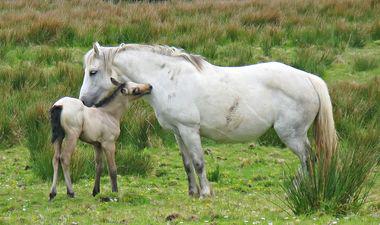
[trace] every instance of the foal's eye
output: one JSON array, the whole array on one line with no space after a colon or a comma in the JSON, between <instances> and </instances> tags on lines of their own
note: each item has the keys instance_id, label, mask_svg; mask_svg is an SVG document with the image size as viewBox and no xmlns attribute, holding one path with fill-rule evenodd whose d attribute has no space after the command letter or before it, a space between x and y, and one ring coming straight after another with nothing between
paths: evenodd
<instances>
[{"instance_id":1,"label":"foal's eye","mask_svg":"<svg viewBox=\"0 0 380 225\"><path fill-rule=\"evenodd\" d=\"M91 70L89 74L90 74L90 76L96 75L95 74L99 71L93 70Z\"/></svg>"}]
</instances>

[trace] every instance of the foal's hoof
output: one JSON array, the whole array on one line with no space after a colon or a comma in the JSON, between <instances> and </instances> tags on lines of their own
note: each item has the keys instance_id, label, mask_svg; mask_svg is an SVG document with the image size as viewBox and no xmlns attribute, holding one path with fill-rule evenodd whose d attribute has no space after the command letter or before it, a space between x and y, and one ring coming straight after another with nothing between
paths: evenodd
<instances>
[{"instance_id":1,"label":"foal's hoof","mask_svg":"<svg viewBox=\"0 0 380 225\"><path fill-rule=\"evenodd\" d=\"M71 198L74 198L75 195L74 192L67 192L67 196Z\"/></svg>"},{"instance_id":2,"label":"foal's hoof","mask_svg":"<svg viewBox=\"0 0 380 225\"><path fill-rule=\"evenodd\" d=\"M93 189L92 196L95 197L100 191L100 190Z\"/></svg>"},{"instance_id":3,"label":"foal's hoof","mask_svg":"<svg viewBox=\"0 0 380 225\"><path fill-rule=\"evenodd\" d=\"M51 192L49 195L49 201L52 201L55 197L56 196L56 192Z\"/></svg>"}]
</instances>

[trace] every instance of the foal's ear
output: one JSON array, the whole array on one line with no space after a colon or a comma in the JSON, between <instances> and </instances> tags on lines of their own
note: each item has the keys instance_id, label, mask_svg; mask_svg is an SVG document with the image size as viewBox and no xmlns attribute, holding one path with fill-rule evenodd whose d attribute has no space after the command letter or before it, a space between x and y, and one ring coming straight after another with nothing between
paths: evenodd
<instances>
[{"instance_id":1,"label":"foal's ear","mask_svg":"<svg viewBox=\"0 0 380 225\"><path fill-rule=\"evenodd\" d=\"M120 90L123 95L128 95L128 91L127 88L123 88Z\"/></svg>"},{"instance_id":2,"label":"foal's ear","mask_svg":"<svg viewBox=\"0 0 380 225\"><path fill-rule=\"evenodd\" d=\"M96 41L93 45L93 49L96 55L99 56L100 54L100 47L101 47L99 43L97 42Z\"/></svg>"},{"instance_id":3,"label":"foal's ear","mask_svg":"<svg viewBox=\"0 0 380 225\"><path fill-rule=\"evenodd\" d=\"M111 77L110 79L113 85L114 84L115 86L119 86L123 84L119 82L115 79L116 78Z\"/></svg>"}]
</instances>

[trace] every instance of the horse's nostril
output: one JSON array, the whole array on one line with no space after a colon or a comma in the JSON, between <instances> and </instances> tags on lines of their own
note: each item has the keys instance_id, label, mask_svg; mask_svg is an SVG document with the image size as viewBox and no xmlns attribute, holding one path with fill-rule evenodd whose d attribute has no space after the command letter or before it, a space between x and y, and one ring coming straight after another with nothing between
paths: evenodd
<instances>
[{"instance_id":1,"label":"horse's nostril","mask_svg":"<svg viewBox=\"0 0 380 225\"><path fill-rule=\"evenodd\" d=\"M149 90L152 90L153 89L152 85L149 85Z\"/></svg>"}]
</instances>

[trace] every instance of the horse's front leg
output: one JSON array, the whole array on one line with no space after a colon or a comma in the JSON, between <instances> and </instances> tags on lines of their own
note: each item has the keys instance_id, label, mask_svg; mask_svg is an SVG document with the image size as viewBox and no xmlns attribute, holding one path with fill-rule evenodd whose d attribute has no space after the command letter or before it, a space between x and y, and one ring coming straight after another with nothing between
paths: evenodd
<instances>
[{"instance_id":1,"label":"horse's front leg","mask_svg":"<svg viewBox=\"0 0 380 225\"><path fill-rule=\"evenodd\" d=\"M188 192L190 196L198 196L199 194L199 188L196 182L196 180L192 163L191 157L178 131L177 133L176 131L175 135L181 154L186 174L187 174L188 182Z\"/></svg>"},{"instance_id":2,"label":"horse's front leg","mask_svg":"<svg viewBox=\"0 0 380 225\"><path fill-rule=\"evenodd\" d=\"M101 175L103 168L102 150L101 146L97 144L98 145L94 145L95 155L96 173L95 177L95 181L92 195L95 196L100 192L100 181Z\"/></svg>"},{"instance_id":3,"label":"horse's front leg","mask_svg":"<svg viewBox=\"0 0 380 225\"><path fill-rule=\"evenodd\" d=\"M205 164L204 159L204 154L201 145L201 139L199 133L199 127L190 127L182 125L178 127L178 130L185 146L188 150L194 168L198 176L201 190L200 193L200 197L203 198L211 195L211 190L210 185L207 179Z\"/></svg>"},{"instance_id":4,"label":"horse's front leg","mask_svg":"<svg viewBox=\"0 0 380 225\"><path fill-rule=\"evenodd\" d=\"M117 181L117 169L115 161L115 143L113 142L105 142L107 143L102 143L102 147L106 155L109 173L110 179L111 180L112 192L118 192Z\"/></svg>"}]
</instances>

